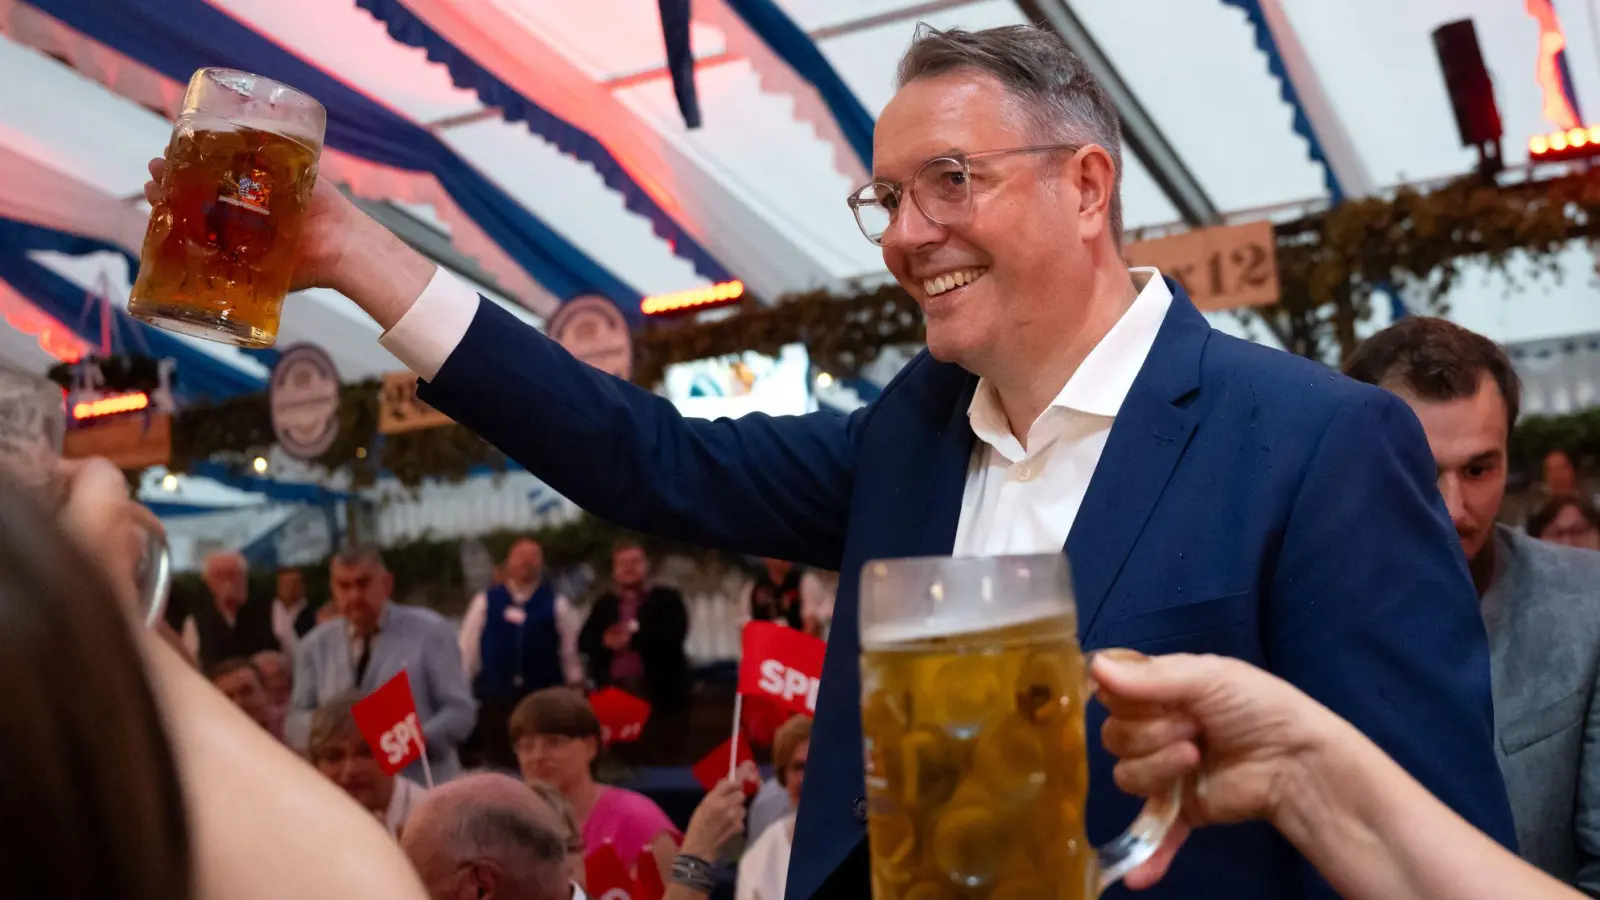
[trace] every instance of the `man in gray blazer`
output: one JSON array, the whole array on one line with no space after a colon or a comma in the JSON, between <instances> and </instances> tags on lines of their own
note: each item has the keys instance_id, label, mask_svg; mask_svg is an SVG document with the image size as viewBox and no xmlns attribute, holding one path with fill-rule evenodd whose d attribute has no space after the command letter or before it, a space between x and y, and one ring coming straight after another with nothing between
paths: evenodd
<instances>
[{"instance_id":1,"label":"man in gray blazer","mask_svg":"<svg viewBox=\"0 0 1600 900\"><path fill-rule=\"evenodd\" d=\"M464 672L453 626L431 610L391 603L393 579L376 547L351 547L336 555L329 566L333 601L341 615L311 630L296 648L293 691L286 731L289 745L305 751L312 715L319 706L353 690L364 696L406 669L425 739L429 764L436 783L448 780L461 771L456 747L472 732L477 710ZM419 784L423 779L421 763L414 763L402 774Z\"/></svg>"},{"instance_id":2,"label":"man in gray blazer","mask_svg":"<svg viewBox=\"0 0 1600 900\"><path fill-rule=\"evenodd\" d=\"M1543 543L1496 521L1506 483L1508 437L1520 405L1520 384L1504 352L1490 340L1440 319L1408 318L1370 338L1348 361L1347 374L1395 392L1417 412L1437 462L1440 488L1456 527L1477 588L1490 642L1497 755L1511 802L1521 854L1527 861L1594 897L1600 897L1600 611L1600 553Z\"/></svg>"}]
</instances>

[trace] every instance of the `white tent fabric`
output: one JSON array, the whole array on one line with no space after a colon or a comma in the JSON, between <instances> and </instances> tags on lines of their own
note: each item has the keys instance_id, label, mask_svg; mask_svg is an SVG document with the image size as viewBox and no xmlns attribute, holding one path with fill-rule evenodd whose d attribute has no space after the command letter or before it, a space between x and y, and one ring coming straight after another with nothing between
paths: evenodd
<instances>
[{"instance_id":1,"label":"white tent fabric","mask_svg":"<svg viewBox=\"0 0 1600 900\"><path fill-rule=\"evenodd\" d=\"M554 4L532 0L409 0L410 11L497 77L606 145L643 187L718 259L764 298L858 278L884 278L875 250L857 234L841 199L863 176L817 96L718 0L697 3L694 31L704 128L685 130L670 88L655 5L647 0L592 0ZM400 44L352 0L211 0L224 11L417 123L429 125L456 151L599 262L648 294L702 283L640 217L628 212L588 166L558 152L519 123L506 123L418 50ZM1296 209L1325 198L1321 167L1311 161L1242 12L1218 0L1080 0L1072 6L1219 208L1237 219L1261 215L1261 207ZM1545 129L1533 73L1539 35L1520 5L1488 0L1356 1L1335 5L1288 0L1269 3L1297 39L1311 75L1376 186L1465 172L1472 156L1460 147L1427 34L1447 19L1472 16L1496 84L1512 165L1526 159L1522 137ZM6 83L29 86L0 98L0 146L137 207L144 162L164 145L166 126L150 109L171 115L182 87L108 50L19 0L0 0L0 72ZM1024 21L1012 0L779 0L871 113L892 97L894 67L918 19L937 27L977 28ZM551 302L425 179L329 155L327 171L364 195L430 208L453 242L495 276L503 292L542 317ZM1557 3L1567 22L1568 51L1578 95L1600 101L1600 63L1584 3ZM1131 154L1125 180L1127 223L1134 228L1172 223L1179 216ZM27 180L8 167L0 182ZM75 73L24 47L64 60Z\"/></svg>"}]
</instances>

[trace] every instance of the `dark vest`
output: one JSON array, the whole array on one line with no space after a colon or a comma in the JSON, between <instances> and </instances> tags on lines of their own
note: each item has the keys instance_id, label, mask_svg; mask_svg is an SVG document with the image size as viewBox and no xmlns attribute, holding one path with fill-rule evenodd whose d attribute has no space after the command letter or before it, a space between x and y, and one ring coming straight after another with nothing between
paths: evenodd
<instances>
[{"instance_id":1,"label":"dark vest","mask_svg":"<svg viewBox=\"0 0 1600 900\"><path fill-rule=\"evenodd\" d=\"M239 610L232 628L228 625L212 601L208 597L192 606L191 614L195 622L199 640L199 661L203 672L223 661L234 658L247 658L260 651L281 649L272 629L272 602L247 601Z\"/></svg>"},{"instance_id":2,"label":"dark vest","mask_svg":"<svg viewBox=\"0 0 1600 900\"><path fill-rule=\"evenodd\" d=\"M500 584L493 587L486 594L486 620L480 643L481 668L473 683L474 695L480 699L515 699L533 691L562 684L564 680L560 657L560 638L555 619L555 593L548 580L541 582L527 603L520 607L526 618L519 624L506 618L507 609L515 606L508 589Z\"/></svg>"},{"instance_id":3,"label":"dark vest","mask_svg":"<svg viewBox=\"0 0 1600 900\"><path fill-rule=\"evenodd\" d=\"M759 621L781 621L796 629L803 629L803 613L800 592L800 584L803 573L802 566L792 566L781 584L773 582L765 567L760 571L752 587L750 618Z\"/></svg>"}]
</instances>

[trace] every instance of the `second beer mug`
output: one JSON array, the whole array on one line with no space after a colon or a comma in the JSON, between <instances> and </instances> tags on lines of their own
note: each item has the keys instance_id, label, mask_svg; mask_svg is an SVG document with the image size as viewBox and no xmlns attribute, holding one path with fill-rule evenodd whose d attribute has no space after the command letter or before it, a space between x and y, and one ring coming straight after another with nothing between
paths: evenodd
<instances>
[{"instance_id":1,"label":"second beer mug","mask_svg":"<svg viewBox=\"0 0 1600 900\"><path fill-rule=\"evenodd\" d=\"M1090 693L1076 636L1076 611L1064 554L1034 556L900 559L866 563L861 586L862 699L873 895L878 900L1091 900L1154 852L1178 813L1180 784L1161 802L1150 802L1125 834L1101 849L1089 845L1083 818L1088 786L1084 710Z\"/></svg>"},{"instance_id":2,"label":"second beer mug","mask_svg":"<svg viewBox=\"0 0 1600 900\"><path fill-rule=\"evenodd\" d=\"M174 331L247 347L267 347L275 342L282 305L290 284L299 237L316 178L326 119L324 107L307 95L266 78L237 70L201 69L192 76L166 155L160 202L153 208L141 256L140 272L130 295L129 311L135 318Z\"/></svg>"}]
</instances>

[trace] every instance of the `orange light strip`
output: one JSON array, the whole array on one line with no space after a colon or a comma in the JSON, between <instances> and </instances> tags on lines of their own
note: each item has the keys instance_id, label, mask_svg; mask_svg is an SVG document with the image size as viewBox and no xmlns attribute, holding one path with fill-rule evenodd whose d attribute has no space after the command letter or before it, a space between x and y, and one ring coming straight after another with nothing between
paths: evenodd
<instances>
[{"instance_id":1,"label":"orange light strip","mask_svg":"<svg viewBox=\"0 0 1600 900\"><path fill-rule=\"evenodd\" d=\"M141 410L149 407L149 398L145 393L136 392L102 398L97 400L77 403L73 406L74 419L81 420Z\"/></svg>"},{"instance_id":2,"label":"orange light strip","mask_svg":"<svg viewBox=\"0 0 1600 900\"><path fill-rule=\"evenodd\" d=\"M1529 152L1533 157L1538 157L1570 150L1578 150L1592 146L1600 150L1600 124L1586 127L1579 127L1532 136L1528 143Z\"/></svg>"},{"instance_id":3,"label":"orange light strip","mask_svg":"<svg viewBox=\"0 0 1600 900\"><path fill-rule=\"evenodd\" d=\"M735 280L694 289L644 298L641 304L641 311L647 315L657 315L728 303L742 297L746 290L742 281Z\"/></svg>"}]
</instances>

